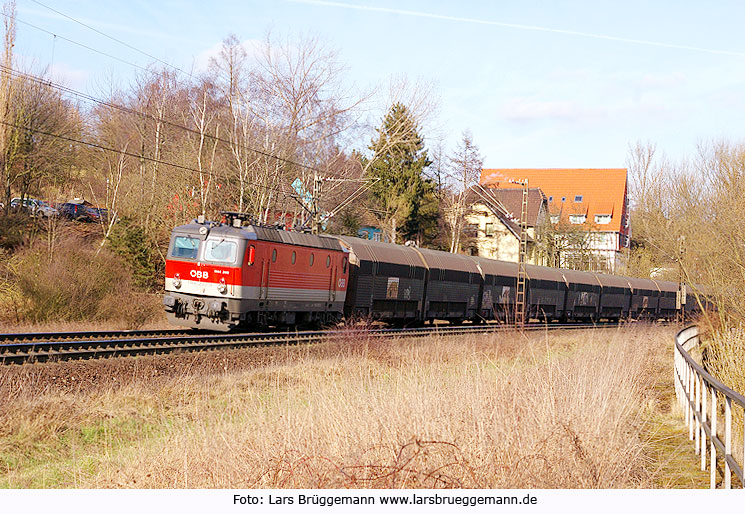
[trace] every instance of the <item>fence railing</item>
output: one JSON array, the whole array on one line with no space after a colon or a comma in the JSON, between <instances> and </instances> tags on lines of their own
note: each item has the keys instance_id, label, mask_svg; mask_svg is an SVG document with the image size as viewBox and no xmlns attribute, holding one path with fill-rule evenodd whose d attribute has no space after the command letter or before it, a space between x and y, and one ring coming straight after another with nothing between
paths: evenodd
<instances>
[{"instance_id":1,"label":"fence railing","mask_svg":"<svg viewBox=\"0 0 745 514\"><path fill-rule=\"evenodd\" d=\"M710 488L716 488L718 458L723 462L723 488L732 488L732 474L739 479L741 487L745 487L745 480L743 476L743 464L745 460L745 443L739 455L739 461L733 456L732 443L733 431L732 427L733 407L745 410L745 397L723 384L711 375L689 355L690 351L699 344L699 330L697 326L690 326L680 331L676 336L674 364L674 376L676 396L680 405L684 412L685 422L689 429L689 439L694 441L695 453L701 455L701 470L707 470L707 445L708 450L710 473ZM719 417L723 414L725 427L721 427Z\"/></svg>"}]
</instances>

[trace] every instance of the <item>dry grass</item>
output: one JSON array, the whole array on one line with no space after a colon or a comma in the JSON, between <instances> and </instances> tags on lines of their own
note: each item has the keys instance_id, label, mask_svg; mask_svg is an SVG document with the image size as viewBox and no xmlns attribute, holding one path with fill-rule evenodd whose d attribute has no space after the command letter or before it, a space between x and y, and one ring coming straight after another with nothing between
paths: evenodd
<instances>
[{"instance_id":1,"label":"dry grass","mask_svg":"<svg viewBox=\"0 0 745 514\"><path fill-rule=\"evenodd\" d=\"M410 341L350 341L346 343L286 348L8 368L0 371L0 484L6 487L373 488L495 488L525 487L538 488L653 487L659 483L660 464L649 459L655 441L645 420L651 413L669 409L667 388L660 385L671 374L654 371L670 354L671 329L639 328L581 333L479 336L469 340L446 338Z\"/></svg>"}]
</instances>

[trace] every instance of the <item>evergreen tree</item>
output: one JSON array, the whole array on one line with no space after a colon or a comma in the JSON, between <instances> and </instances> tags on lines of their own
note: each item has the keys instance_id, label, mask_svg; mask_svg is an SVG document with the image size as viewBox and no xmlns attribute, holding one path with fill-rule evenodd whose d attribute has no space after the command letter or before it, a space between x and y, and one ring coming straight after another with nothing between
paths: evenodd
<instances>
[{"instance_id":1,"label":"evergreen tree","mask_svg":"<svg viewBox=\"0 0 745 514\"><path fill-rule=\"evenodd\" d=\"M369 177L379 179L371 188L371 198L374 204L374 212L393 242L413 239L420 243L434 236L430 233L436 230L437 214L436 187L432 181L423 177L423 171L430 163L415 119L405 105L398 103L393 105L383 120L382 126L377 130L378 136L369 148L374 152L368 170Z\"/></svg>"}]
</instances>

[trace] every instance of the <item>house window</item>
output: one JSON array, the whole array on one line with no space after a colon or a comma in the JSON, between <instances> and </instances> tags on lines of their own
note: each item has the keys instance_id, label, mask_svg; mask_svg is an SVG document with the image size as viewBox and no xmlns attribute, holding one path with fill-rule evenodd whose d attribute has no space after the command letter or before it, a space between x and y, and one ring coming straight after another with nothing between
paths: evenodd
<instances>
[{"instance_id":1,"label":"house window","mask_svg":"<svg viewBox=\"0 0 745 514\"><path fill-rule=\"evenodd\" d=\"M488 238L489 237L493 236L494 232L494 224L492 223L486 223L485 226L485 234Z\"/></svg>"},{"instance_id":2,"label":"house window","mask_svg":"<svg viewBox=\"0 0 745 514\"><path fill-rule=\"evenodd\" d=\"M559 222L559 215L551 215L550 218L551 223L554 224L555 224Z\"/></svg>"},{"instance_id":3,"label":"house window","mask_svg":"<svg viewBox=\"0 0 745 514\"><path fill-rule=\"evenodd\" d=\"M570 223L575 224L580 224L585 223L586 219L586 215L582 214L578 214L580 215L570 215L569 218Z\"/></svg>"},{"instance_id":4,"label":"house window","mask_svg":"<svg viewBox=\"0 0 745 514\"><path fill-rule=\"evenodd\" d=\"M574 202L577 203L581 203L583 200L583 196L581 195L576 195L574 198Z\"/></svg>"},{"instance_id":5,"label":"house window","mask_svg":"<svg viewBox=\"0 0 745 514\"><path fill-rule=\"evenodd\" d=\"M372 240L375 241L380 242L381 240L381 233L379 232L374 232L373 235Z\"/></svg>"},{"instance_id":6,"label":"house window","mask_svg":"<svg viewBox=\"0 0 745 514\"><path fill-rule=\"evenodd\" d=\"M565 202L566 201L566 197L562 197L561 200L561 202Z\"/></svg>"},{"instance_id":7,"label":"house window","mask_svg":"<svg viewBox=\"0 0 745 514\"><path fill-rule=\"evenodd\" d=\"M549 196L548 201L551 202L553 201L553 196Z\"/></svg>"},{"instance_id":8,"label":"house window","mask_svg":"<svg viewBox=\"0 0 745 514\"><path fill-rule=\"evenodd\" d=\"M599 214L595 215L595 223L598 224L609 224L611 221L611 215L605 214Z\"/></svg>"}]
</instances>

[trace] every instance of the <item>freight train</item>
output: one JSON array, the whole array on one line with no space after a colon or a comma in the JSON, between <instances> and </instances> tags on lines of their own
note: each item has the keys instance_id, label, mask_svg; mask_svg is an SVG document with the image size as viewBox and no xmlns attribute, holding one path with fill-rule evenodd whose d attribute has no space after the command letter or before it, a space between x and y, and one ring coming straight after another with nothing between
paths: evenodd
<instances>
[{"instance_id":1,"label":"freight train","mask_svg":"<svg viewBox=\"0 0 745 514\"><path fill-rule=\"evenodd\" d=\"M330 323L358 317L378 320L392 324L410 325L443 320L456 324L466 321L477 323L493 320L508 322L514 317L518 270L518 264L413 247L377 242L349 236L314 235L252 224L244 214L225 212L221 223L200 219L173 229L166 261L165 295L163 303L170 323L199 329L224 331L272 326L299 326ZM527 265L525 298L526 320L549 321L643 319L671 319L677 315L678 283ZM688 315L699 309L697 302L688 302L683 307Z\"/></svg>"}]
</instances>

